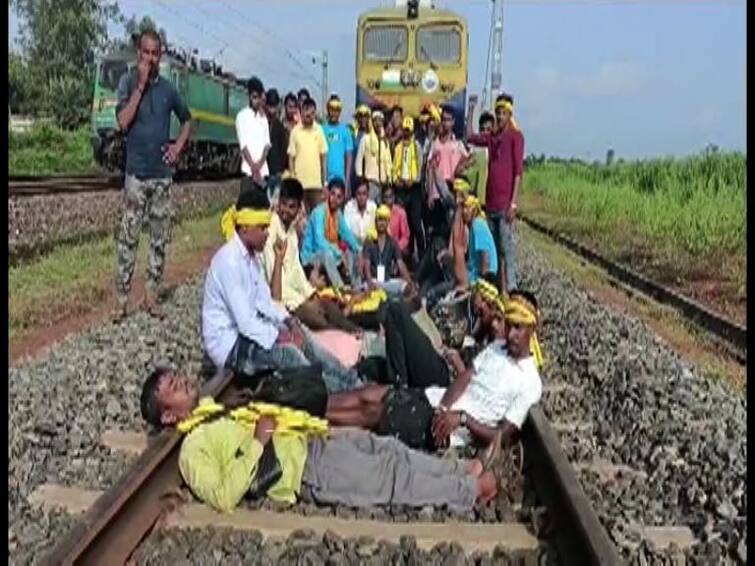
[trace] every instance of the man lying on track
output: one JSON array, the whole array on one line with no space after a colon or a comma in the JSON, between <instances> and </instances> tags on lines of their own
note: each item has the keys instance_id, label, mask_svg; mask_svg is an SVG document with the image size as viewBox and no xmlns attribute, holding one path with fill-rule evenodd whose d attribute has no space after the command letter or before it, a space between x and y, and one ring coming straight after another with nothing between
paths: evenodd
<instances>
[{"instance_id":1,"label":"man lying on track","mask_svg":"<svg viewBox=\"0 0 755 566\"><path fill-rule=\"evenodd\" d=\"M330 432L325 422L303 412L272 405L255 403L230 411L208 399L198 404L198 389L193 379L164 370L155 372L145 381L141 397L141 408L144 419L156 426L174 425L187 435L180 448L179 467L182 476L195 495L205 503L222 512L230 511L245 497L265 497L293 504L305 484L317 503L370 507L379 505L444 506L461 511L470 510L476 502L485 503L497 494L497 481L492 472L484 470L480 460L465 461L431 456L411 450L394 438L382 438L366 431L350 429Z\"/></svg>"},{"instance_id":2,"label":"man lying on track","mask_svg":"<svg viewBox=\"0 0 755 566\"><path fill-rule=\"evenodd\" d=\"M411 447L431 450L448 446L465 446L473 439L485 445L491 444L501 428L501 440L508 445L516 438L530 407L539 401L543 389L538 370L541 357L537 340L533 338L538 316L536 299L529 292L517 291L504 303L498 300L499 309L495 321L497 339L477 355L471 367L466 367L457 351L446 351L446 358L456 376L451 382L445 360L430 347L429 340L418 339L410 345L407 367L409 381L393 387L384 385L369 385L353 391L329 395L327 417L333 425L356 426L399 438ZM427 379L441 380L440 384L428 384ZM389 362L392 355L387 344Z\"/></svg>"},{"instance_id":3,"label":"man lying on track","mask_svg":"<svg viewBox=\"0 0 755 566\"><path fill-rule=\"evenodd\" d=\"M314 362L323 364L323 376L329 391L340 391L352 389L362 383L356 371L342 366L332 355L317 344L310 332L273 301L257 254L263 251L268 235L267 231L271 220L270 206L265 191L253 186L252 178L244 177L236 206L228 210L222 218L221 225L226 242L216 253L206 274L202 312L203 347L217 368L227 367L246 375L253 375L263 370L299 367Z\"/></svg>"}]
</instances>

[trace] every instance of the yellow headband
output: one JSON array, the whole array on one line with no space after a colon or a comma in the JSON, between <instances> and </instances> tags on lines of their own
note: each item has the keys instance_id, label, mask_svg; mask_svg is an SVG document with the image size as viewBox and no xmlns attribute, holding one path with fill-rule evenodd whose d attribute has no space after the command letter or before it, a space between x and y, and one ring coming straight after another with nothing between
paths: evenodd
<instances>
[{"instance_id":1,"label":"yellow headband","mask_svg":"<svg viewBox=\"0 0 755 566\"><path fill-rule=\"evenodd\" d=\"M466 180L462 178L455 178L453 184L453 189L458 192L468 192L471 188L470 184Z\"/></svg>"},{"instance_id":2,"label":"yellow headband","mask_svg":"<svg viewBox=\"0 0 755 566\"><path fill-rule=\"evenodd\" d=\"M483 218L486 216L482 210L481 203L477 197L469 194L464 202L465 206L472 208L475 214Z\"/></svg>"},{"instance_id":3,"label":"yellow headband","mask_svg":"<svg viewBox=\"0 0 755 566\"><path fill-rule=\"evenodd\" d=\"M507 323L531 326L533 329L530 340L530 350L538 369L542 368L544 362L541 348L536 334L534 330L538 321L538 313L536 308L528 301L524 297L516 296L505 302L504 315L504 319Z\"/></svg>"},{"instance_id":4,"label":"yellow headband","mask_svg":"<svg viewBox=\"0 0 755 566\"><path fill-rule=\"evenodd\" d=\"M430 119L430 115L426 113L422 113L418 118L418 119L420 123L424 123L428 121Z\"/></svg>"},{"instance_id":5,"label":"yellow headband","mask_svg":"<svg viewBox=\"0 0 755 566\"><path fill-rule=\"evenodd\" d=\"M403 119L403 121L402 125L403 129L407 129L413 131L414 129L414 121L412 117L408 116Z\"/></svg>"},{"instance_id":6,"label":"yellow headband","mask_svg":"<svg viewBox=\"0 0 755 566\"><path fill-rule=\"evenodd\" d=\"M221 219L221 233L226 241L230 240L233 236L236 226L267 226L270 224L272 215L271 211L266 209L254 209L244 208L238 211L235 206L231 206L223 215Z\"/></svg>"},{"instance_id":7,"label":"yellow headband","mask_svg":"<svg viewBox=\"0 0 755 566\"><path fill-rule=\"evenodd\" d=\"M369 116L370 114L370 108L363 104L357 107L355 113L356 116Z\"/></svg>"},{"instance_id":8,"label":"yellow headband","mask_svg":"<svg viewBox=\"0 0 755 566\"><path fill-rule=\"evenodd\" d=\"M492 302L496 302L496 306L500 298L498 290L496 287L484 279L480 278L475 284L476 290L484 299ZM503 310L500 311L503 313Z\"/></svg>"},{"instance_id":9,"label":"yellow headband","mask_svg":"<svg viewBox=\"0 0 755 566\"><path fill-rule=\"evenodd\" d=\"M342 108L342 104L340 100L341 99L333 98L328 100L327 105L328 108L333 108L331 109L339 110Z\"/></svg>"},{"instance_id":10,"label":"yellow headband","mask_svg":"<svg viewBox=\"0 0 755 566\"><path fill-rule=\"evenodd\" d=\"M376 218L389 219L390 219L391 214L391 210L388 206L384 205L380 205L377 209L376 212Z\"/></svg>"},{"instance_id":11,"label":"yellow headband","mask_svg":"<svg viewBox=\"0 0 755 566\"><path fill-rule=\"evenodd\" d=\"M502 109L506 111L511 114L513 113L513 104L510 102L504 99L501 100L497 102L496 101L495 108L498 109Z\"/></svg>"},{"instance_id":12,"label":"yellow headband","mask_svg":"<svg viewBox=\"0 0 755 566\"><path fill-rule=\"evenodd\" d=\"M437 106L434 105L430 107L430 115L431 121L432 121L438 124L441 122L441 113Z\"/></svg>"}]
</instances>

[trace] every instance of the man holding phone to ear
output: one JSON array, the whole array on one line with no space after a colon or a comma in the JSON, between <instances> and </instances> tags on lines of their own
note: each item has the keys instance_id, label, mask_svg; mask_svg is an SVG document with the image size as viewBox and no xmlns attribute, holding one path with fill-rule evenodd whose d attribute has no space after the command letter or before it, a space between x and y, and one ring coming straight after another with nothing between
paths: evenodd
<instances>
[{"instance_id":1,"label":"man holding phone to ear","mask_svg":"<svg viewBox=\"0 0 755 566\"><path fill-rule=\"evenodd\" d=\"M116 243L117 251L116 303L113 315L117 321L127 315L127 305L136 258L140 232L146 214L149 218L150 234L150 249L147 272L145 307L151 314L159 316L158 293L164 269L166 249L170 233L170 204L169 191L172 180L172 171L188 141L191 127L191 115L186 104L170 82L159 75L159 64L162 52L162 40L154 30L145 30L139 37L136 70L124 75L119 82L116 114L119 126L125 137L125 150L126 154L124 207ZM170 125L171 113L175 113L182 125L179 135L175 141L170 141Z\"/></svg>"}]
</instances>

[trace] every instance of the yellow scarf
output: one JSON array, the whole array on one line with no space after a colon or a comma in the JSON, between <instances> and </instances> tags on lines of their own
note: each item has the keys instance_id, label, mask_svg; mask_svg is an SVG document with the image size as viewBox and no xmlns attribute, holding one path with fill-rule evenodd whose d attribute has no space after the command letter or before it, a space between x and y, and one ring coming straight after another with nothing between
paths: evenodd
<instances>
[{"instance_id":1,"label":"yellow scarf","mask_svg":"<svg viewBox=\"0 0 755 566\"><path fill-rule=\"evenodd\" d=\"M542 351L535 330L538 320L538 313L534 306L528 301L522 297L516 296L515 297L499 301L499 308L503 309L504 319L507 323L527 325L533 328L530 341L530 349L538 369L541 369L544 363Z\"/></svg>"},{"instance_id":2,"label":"yellow scarf","mask_svg":"<svg viewBox=\"0 0 755 566\"><path fill-rule=\"evenodd\" d=\"M235 206L231 206L223 215L221 219L221 233L226 241L229 241L233 236L236 226L266 226L270 224L272 216L271 211L266 209L254 209L244 208L238 211Z\"/></svg>"},{"instance_id":3,"label":"yellow scarf","mask_svg":"<svg viewBox=\"0 0 755 566\"><path fill-rule=\"evenodd\" d=\"M409 180L414 183L418 178L418 165L417 158L416 145L413 135L409 142L408 152L409 166ZM394 154L393 167L394 165L393 175L394 179L400 179L401 177L404 163L403 161L405 141L402 139L396 146Z\"/></svg>"},{"instance_id":4,"label":"yellow scarf","mask_svg":"<svg viewBox=\"0 0 755 566\"><path fill-rule=\"evenodd\" d=\"M304 411L262 402L252 402L245 406L229 411L228 417L253 430L260 417L267 416L274 417L276 422L276 433L281 434L299 433L309 435L324 435L328 433L328 423L323 419L315 417ZM185 435L209 418L225 411L225 407L221 404L216 402L210 397L205 397L200 400L198 405L187 418L178 423L177 430Z\"/></svg>"},{"instance_id":5,"label":"yellow scarf","mask_svg":"<svg viewBox=\"0 0 755 566\"><path fill-rule=\"evenodd\" d=\"M481 278L476 281L475 285L475 289L480 295L484 300L488 301L497 305L497 301L499 301L499 293L497 288L493 285L484 279ZM500 309L502 314L504 309Z\"/></svg>"}]
</instances>

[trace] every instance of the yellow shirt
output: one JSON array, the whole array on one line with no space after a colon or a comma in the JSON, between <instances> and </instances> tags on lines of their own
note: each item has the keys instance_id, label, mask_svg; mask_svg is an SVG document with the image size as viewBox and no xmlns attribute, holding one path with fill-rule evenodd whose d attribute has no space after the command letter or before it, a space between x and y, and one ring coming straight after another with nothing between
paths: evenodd
<instances>
[{"instance_id":1,"label":"yellow shirt","mask_svg":"<svg viewBox=\"0 0 755 566\"><path fill-rule=\"evenodd\" d=\"M272 279L275 260L274 244L279 238L287 241L287 248L283 261L281 277L281 301L287 310L293 312L313 295L315 291L314 287L310 284L305 274L299 258L299 239L294 223L286 231L277 213L273 213L268 232L268 238L262 256L262 262L268 284L272 286Z\"/></svg>"},{"instance_id":2,"label":"yellow shirt","mask_svg":"<svg viewBox=\"0 0 755 566\"><path fill-rule=\"evenodd\" d=\"M179 456L179 471L197 498L220 512L229 512L233 510L249 489L256 472L259 459L264 447L254 438L253 431L233 419L224 417L206 424L201 424L187 435L181 446ZM306 436L298 433L273 434L272 442L283 472L281 478L267 491L267 496L274 500L290 503L296 502L296 496L300 489L302 475L308 451Z\"/></svg>"},{"instance_id":3,"label":"yellow shirt","mask_svg":"<svg viewBox=\"0 0 755 566\"><path fill-rule=\"evenodd\" d=\"M321 127L316 123L307 128L298 123L291 132L288 150L288 155L294 159L294 169L292 173L301 183L305 189L321 189L324 185L321 164L321 156L327 154L327 142Z\"/></svg>"}]
</instances>

